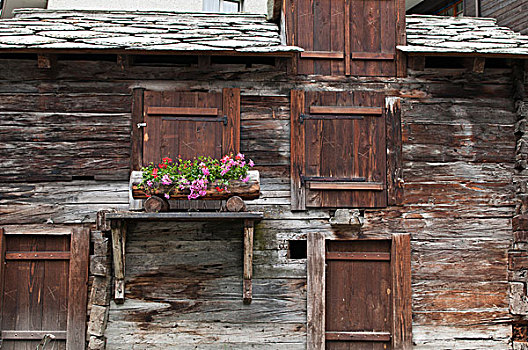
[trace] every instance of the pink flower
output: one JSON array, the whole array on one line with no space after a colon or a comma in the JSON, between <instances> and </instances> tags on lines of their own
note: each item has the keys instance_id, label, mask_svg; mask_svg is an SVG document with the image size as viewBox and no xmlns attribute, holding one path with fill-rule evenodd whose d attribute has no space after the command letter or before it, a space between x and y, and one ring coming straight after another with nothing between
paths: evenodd
<instances>
[{"instance_id":1,"label":"pink flower","mask_svg":"<svg viewBox=\"0 0 528 350\"><path fill-rule=\"evenodd\" d=\"M148 187L152 187L153 186L153 182L150 180L149 179L146 183Z\"/></svg>"},{"instance_id":2,"label":"pink flower","mask_svg":"<svg viewBox=\"0 0 528 350\"><path fill-rule=\"evenodd\" d=\"M209 176L210 174L210 172L208 168L207 167L203 167L202 170L202 171L205 176Z\"/></svg>"},{"instance_id":3,"label":"pink flower","mask_svg":"<svg viewBox=\"0 0 528 350\"><path fill-rule=\"evenodd\" d=\"M245 178L241 178L240 180L245 183L247 183L249 180L249 176L248 174Z\"/></svg>"},{"instance_id":4,"label":"pink flower","mask_svg":"<svg viewBox=\"0 0 528 350\"><path fill-rule=\"evenodd\" d=\"M240 153L238 153L235 158L235 159L240 160L244 160L244 155Z\"/></svg>"},{"instance_id":5,"label":"pink flower","mask_svg":"<svg viewBox=\"0 0 528 350\"><path fill-rule=\"evenodd\" d=\"M250 167L254 167L254 162L251 160L250 159L248 164Z\"/></svg>"},{"instance_id":6,"label":"pink flower","mask_svg":"<svg viewBox=\"0 0 528 350\"><path fill-rule=\"evenodd\" d=\"M168 185L172 184L172 180L170 179L169 174L168 176L167 174L162 177L162 184L164 185Z\"/></svg>"},{"instance_id":7,"label":"pink flower","mask_svg":"<svg viewBox=\"0 0 528 350\"><path fill-rule=\"evenodd\" d=\"M166 199L170 199L170 195L166 193L165 192L164 196Z\"/></svg>"}]
</instances>

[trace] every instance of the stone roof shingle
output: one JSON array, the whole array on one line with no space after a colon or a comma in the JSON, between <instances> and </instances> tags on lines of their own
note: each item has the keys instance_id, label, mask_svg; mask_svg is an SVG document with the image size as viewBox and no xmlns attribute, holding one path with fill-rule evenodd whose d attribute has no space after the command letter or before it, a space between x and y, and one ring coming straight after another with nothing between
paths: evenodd
<instances>
[{"instance_id":1,"label":"stone roof shingle","mask_svg":"<svg viewBox=\"0 0 528 350\"><path fill-rule=\"evenodd\" d=\"M185 51L228 51L244 53L284 53L302 51L302 49L281 44L278 25L266 21L265 15L158 12L96 11L79 11L22 9L16 11L15 18L0 20L0 49L39 49L104 50Z\"/></svg>"}]
</instances>

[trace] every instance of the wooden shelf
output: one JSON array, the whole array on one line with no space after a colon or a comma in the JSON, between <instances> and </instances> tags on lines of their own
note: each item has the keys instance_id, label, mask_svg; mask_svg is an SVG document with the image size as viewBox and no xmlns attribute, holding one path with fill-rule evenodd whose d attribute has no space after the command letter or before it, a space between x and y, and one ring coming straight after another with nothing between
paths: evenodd
<instances>
[{"instance_id":1,"label":"wooden shelf","mask_svg":"<svg viewBox=\"0 0 528 350\"><path fill-rule=\"evenodd\" d=\"M98 217L103 215L102 226L107 230L111 229L114 270L114 299L116 303L123 303L125 299L125 267L127 222L135 220L170 221L215 221L244 220L243 239L244 244L243 267L243 302L248 305L252 300L253 241L254 231L254 223L263 219L263 213L259 212L174 212L152 213L125 211L123 212L99 212Z\"/></svg>"},{"instance_id":2,"label":"wooden shelf","mask_svg":"<svg viewBox=\"0 0 528 350\"><path fill-rule=\"evenodd\" d=\"M163 220L186 221L207 221L230 220L250 220L259 221L263 219L263 213L259 212L173 212L151 213L127 211L125 212L120 212L106 213L106 220Z\"/></svg>"}]
</instances>

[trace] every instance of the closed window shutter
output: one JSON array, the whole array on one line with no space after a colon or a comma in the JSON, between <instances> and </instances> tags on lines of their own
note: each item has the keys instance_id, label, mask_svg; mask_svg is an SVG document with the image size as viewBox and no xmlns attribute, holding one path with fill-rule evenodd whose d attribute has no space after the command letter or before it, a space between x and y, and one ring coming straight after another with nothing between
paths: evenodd
<instances>
[{"instance_id":1,"label":"closed window shutter","mask_svg":"<svg viewBox=\"0 0 528 350\"><path fill-rule=\"evenodd\" d=\"M383 106L384 94L369 92L311 92L293 91L291 103L292 120L291 147L292 210L302 210L308 207L353 207L366 208L383 207L387 206L386 179L386 143L385 112Z\"/></svg>"},{"instance_id":2,"label":"closed window shutter","mask_svg":"<svg viewBox=\"0 0 528 350\"><path fill-rule=\"evenodd\" d=\"M305 51L300 53L297 63L297 74L337 75L376 76L395 76L397 72L397 60L396 45L405 43L404 12L404 2L400 0L316 0L312 1L296 0L287 0L286 13L287 24L286 31L288 44L302 47Z\"/></svg>"},{"instance_id":3,"label":"closed window shutter","mask_svg":"<svg viewBox=\"0 0 528 350\"><path fill-rule=\"evenodd\" d=\"M349 0L340 1L322 0L309 1L293 0L287 0L286 14L288 17L287 36L289 44L302 47L305 51L300 54L297 64L297 71L300 74L345 75L345 38L346 33L345 18L346 13L345 9Z\"/></svg>"},{"instance_id":4,"label":"closed window shutter","mask_svg":"<svg viewBox=\"0 0 528 350\"><path fill-rule=\"evenodd\" d=\"M175 158L179 156L186 159L202 156L207 156L219 158L226 154L239 152L240 108L240 89L224 89L222 93L215 93L176 91L165 92L145 91L144 98L144 112L146 125L143 137L143 165L159 162L165 156Z\"/></svg>"}]
</instances>

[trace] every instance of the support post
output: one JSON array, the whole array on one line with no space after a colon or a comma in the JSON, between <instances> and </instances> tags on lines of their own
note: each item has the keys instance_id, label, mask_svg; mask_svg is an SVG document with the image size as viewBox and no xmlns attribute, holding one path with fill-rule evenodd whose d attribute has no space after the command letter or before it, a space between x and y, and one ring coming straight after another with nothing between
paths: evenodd
<instances>
[{"instance_id":1,"label":"support post","mask_svg":"<svg viewBox=\"0 0 528 350\"><path fill-rule=\"evenodd\" d=\"M254 220L244 220L244 240L243 281L243 300L244 304L250 304L252 300L252 295L253 255L253 247L254 225Z\"/></svg>"},{"instance_id":2,"label":"support post","mask_svg":"<svg viewBox=\"0 0 528 350\"><path fill-rule=\"evenodd\" d=\"M113 221L111 230L112 236L112 244L114 268L114 301L117 303L123 303L125 298L125 284L124 280L125 274L125 255L126 233L126 225L124 221Z\"/></svg>"},{"instance_id":3,"label":"support post","mask_svg":"<svg viewBox=\"0 0 528 350\"><path fill-rule=\"evenodd\" d=\"M326 267L325 244L325 237L323 233L319 232L313 232L308 235L307 242L307 338L307 350L325 350L325 291L326 277L325 273Z\"/></svg>"}]
</instances>

